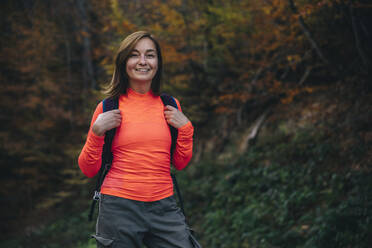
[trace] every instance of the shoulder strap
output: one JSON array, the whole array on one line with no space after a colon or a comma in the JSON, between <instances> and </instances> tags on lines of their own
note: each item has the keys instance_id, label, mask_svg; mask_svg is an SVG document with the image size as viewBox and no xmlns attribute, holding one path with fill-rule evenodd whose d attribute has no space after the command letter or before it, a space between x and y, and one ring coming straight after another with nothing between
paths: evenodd
<instances>
[{"instance_id":1,"label":"shoulder strap","mask_svg":"<svg viewBox=\"0 0 372 248\"><path fill-rule=\"evenodd\" d=\"M178 109L177 103L173 97L165 93L162 93L160 97L164 105L164 106L169 105L174 107ZM175 150L178 134L178 130L172 126L169 125L172 139L171 148L171 161L173 157L174 148Z\"/></svg>"},{"instance_id":2,"label":"shoulder strap","mask_svg":"<svg viewBox=\"0 0 372 248\"><path fill-rule=\"evenodd\" d=\"M115 135L116 129L117 128L113 128L105 133L104 143L102 153L102 162L101 167L99 171L95 189L92 203L88 218L90 222L92 219L96 202L99 200L100 193L100 189L104 179L111 167L111 165L113 157L111 150L112 142ZM103 112L106 112L114 109L118 109L118 98L107 98L102 101Z\"/></svg>"},{"instance_id":3,"label":"shoulder strap","mask_svg":"<svg viewBox=\"0 0 372 248\"><path fill-rule=\"evenodd\" d=\"M171 173L172 180L178 196L179 198L179 203L182 211L185 217L187 217L186 216L183 203L183 199L177 182L176 175L173 173ZM171 160L172 162L173 155L176 145L178 135L178 131L177 128L173 127L174 126L169 125L172 139L171 148ZM178 109L178 107L175 99L171 96L165 93L161 94L161 96L164 106L169 105L174 107Z\"/></svg>"},{"instance_id":4,"label":"shoulder strap","mask_svg":"<svg viewBox=\"0 0 372 248\"><path fill-rule=\"evenodd\" d=\"M106 164L111 164L112 160L112 156L111 147L114 136L115 136L116 128L113 128L105 133L105 137L104 142L102 156L102 165L103 165ZM103 108L103 112L106 112L114 109L118 109L118 99L116 98L107 98L103 100L102 104ZM102 166L101 165L101 170L102 168Z\"/></svg>"}]
</instances>

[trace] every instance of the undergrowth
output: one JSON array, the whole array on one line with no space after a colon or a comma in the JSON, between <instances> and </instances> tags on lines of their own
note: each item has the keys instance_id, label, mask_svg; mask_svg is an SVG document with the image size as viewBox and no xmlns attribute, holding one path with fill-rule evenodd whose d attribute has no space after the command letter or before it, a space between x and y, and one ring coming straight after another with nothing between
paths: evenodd
<instances>
[{"instance_id":1,"label":"undergrowth","mask_svg":"<svg viewBox=\"0 0 372 248\"><path fill-rule=\"evenodd\" d=\"M298 129L292 136L282 132L276 132L251 146L247 152L233 161L218 162L212 159L202 161L191 166L184 172L178 173L178 179L184 197L186 213L189 223L196 232L196 236L204 247L229 248L251 248L255 247L270 248L278 247L329 248L349 247L368 248L372 242L372 216L372 174L361 170L347 169L338 143L321 131L309 128ZM53 248L66 247L89 248L95 247L94 240L89 239L90 234L94 232L94 222L87 222L87 212L71 211L62 215L53 222L27 236L0 244L1 247L30 247ZM360 154L361 149L357 149L359 158L366 154Z\"/></svg>"},{"instance_id":2,"label":"undergrowth","mask_svg":"<svg viewBox=\"0 0 372 248\"><path fill-rule=\"evenodd\" d=\"M180 174L182 185L186 200L186 209L190 211L190 218L202 243L207 247L235 248L266 247L317 247L321 248L344 247L369 247L372 242L371 234L372 222L371 216L372 212L372 173L353 170L345 170L338 144L331 138L317 130L307 129L297 130L293 137L289 137L283 133L254 145L236 162L217 163L213 161L205 161L196 165L192 173Z\"/></svg>"}]
</instances>

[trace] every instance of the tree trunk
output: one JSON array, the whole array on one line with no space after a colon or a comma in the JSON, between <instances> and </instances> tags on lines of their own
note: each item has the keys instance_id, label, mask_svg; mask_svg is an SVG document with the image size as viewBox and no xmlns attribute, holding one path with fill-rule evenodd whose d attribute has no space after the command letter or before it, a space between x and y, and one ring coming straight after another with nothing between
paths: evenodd
<instances>
[{"instance_id":1,"label":"tree trunk","mask_svg":"<svg viewBox=\"0 0 372 248\"><path fill-rule=\"evenodd\" d=\"M81 27L80 29L83 36L83 43L82 41L83 49L82 59L83 61L83 76L85 90L89 88L94 89L97 87L96 81L94 77L94 73L93 66L91 50L91 39L89 27L88 17L86 9L86 4L85 0L76 0L77 7L79 11L79 16L81 23Z\"/></svg>"}]
</instances>

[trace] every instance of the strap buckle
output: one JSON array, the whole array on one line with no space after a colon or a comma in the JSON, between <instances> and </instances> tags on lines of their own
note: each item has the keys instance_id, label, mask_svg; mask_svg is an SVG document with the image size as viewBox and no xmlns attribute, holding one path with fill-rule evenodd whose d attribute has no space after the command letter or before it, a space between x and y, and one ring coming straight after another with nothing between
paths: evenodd
<instances>
[{"instance_id":1,"label":"strap buckle","mask_svg":"<svg viewBox=\"0 0 372 248\"><path fill-rule=\"evenodd\" d=\"M94 201L98 201L100 198L100 194L101 196L100 192L96 191L94 193L93 199Z\"/></svg>"}]
</instances>

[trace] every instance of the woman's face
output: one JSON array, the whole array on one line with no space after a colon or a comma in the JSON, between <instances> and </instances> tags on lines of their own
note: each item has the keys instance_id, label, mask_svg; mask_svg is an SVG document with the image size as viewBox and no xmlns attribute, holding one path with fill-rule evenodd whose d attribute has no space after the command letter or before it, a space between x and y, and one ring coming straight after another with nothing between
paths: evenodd
<instances>
[{"instance_id":1,"label":"woman's face","mask_svg":"<svg viewBox=\"0 0 372 248\"><path fill-rule=\"evenodd\" d=\"M138 83L144 83L151 82L155 75L157 71L158 67L158 58L156 48L154 42L150 39L145 37L145 38L140 39L130 54L126 64L126 71L129 78L129 84Z\"/></svg>"}]
</instances>

